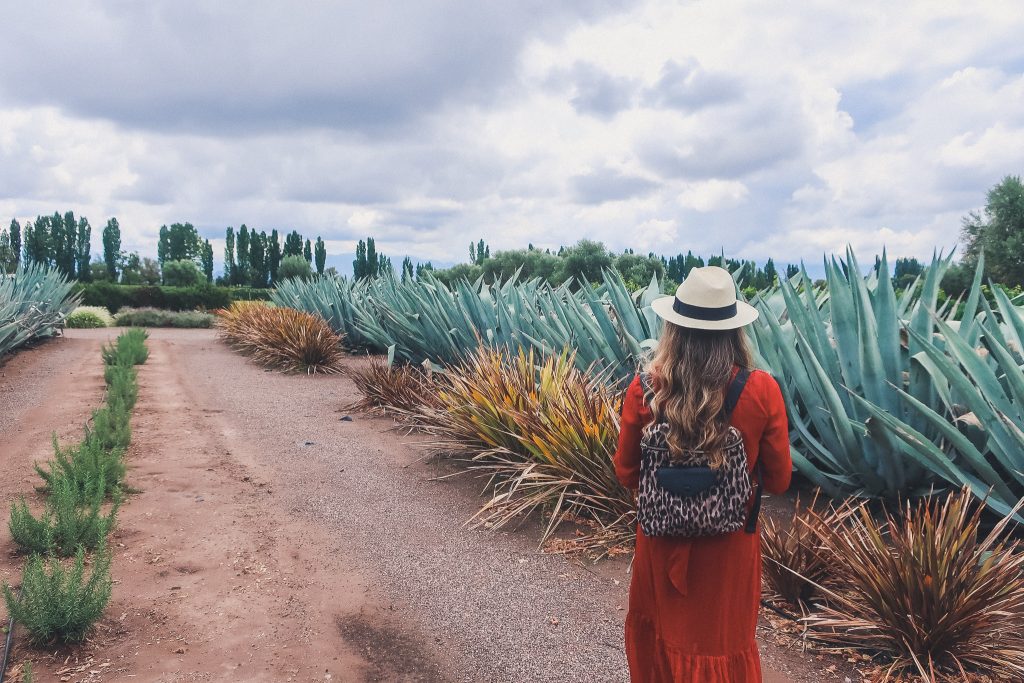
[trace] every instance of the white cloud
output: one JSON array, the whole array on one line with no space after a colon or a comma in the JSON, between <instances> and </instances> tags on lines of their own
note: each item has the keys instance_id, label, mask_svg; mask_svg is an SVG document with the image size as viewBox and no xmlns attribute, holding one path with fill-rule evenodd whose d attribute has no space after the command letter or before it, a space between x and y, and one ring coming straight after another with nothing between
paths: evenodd
<instances>
[{"instance_id":1,"label":"white cloud","mask_svg":"<svg viewBox=\"0 0 1024 683\"><path fill-rule=\"evenodd\" d=\"M283 5L156 3L142 7L75 1L56 14L44 5L10 5L0 11L5 26L45 25L66 40L41 40L29 31L11 34L0 47L0 214L22 218L69 208L88 216L96 227L115 214L124 228L126 247L152 255L159 224L190 219L209 237L237 224L323 235L331 249L351 249L357 239L372 233L385 254L438 261L461 261L469 239L485 238L495 248L566 245L584 237L604 240L614 250L727 251L747 258L820 261L821 252L851 243L868 254L886 245L896 254L924 256L955 241L961 216L983 203L985 191L1004 175L1024 173L1024 16L1015 2L944 3L820 2L784 6L734 0L698 4L647 0L582 12L568 3L479 3L373 4L348 12L326 4L304 13Z\"/></svg>"}]
</instances>

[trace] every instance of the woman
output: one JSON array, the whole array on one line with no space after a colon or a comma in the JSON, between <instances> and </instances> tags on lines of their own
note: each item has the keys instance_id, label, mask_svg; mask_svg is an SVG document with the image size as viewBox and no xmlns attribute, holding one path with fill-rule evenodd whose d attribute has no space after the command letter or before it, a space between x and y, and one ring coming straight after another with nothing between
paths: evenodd
<instances>
[{"instance_id":1,"label":"woman","mask_svg":"<svg viewBox=\"0 0 1024 683\"><path fill-rule=\"evenodd\" d=\"M705 452L713 464L723 451L731 425L740 432L747 456L749 472L756 488L756 464L765 490L780 494L788 488L792 469L785 407L778 385L769 374L753 369L729 418L723 412L727 388L740 369L752 369L753 363L742 327L757 319L757 310L736 299L735 286L728 272L718 267L694 268L675 294L655 301L652 308L667 322L645 382L638 376L628 388L624 403L619 444L615 459L616 474L626 488L638 489L641 470L641 442L645 426L667 422L666 439L671 453ZM626 626L626 650L633 683L756 683L762 680L755 634L761 587L760 530L751 526L755 533L742 529L722 535L688 538L676 536L647 536L638 528ZM751 510L756 492L748 505Z\"/></svg>"}]
</instances>

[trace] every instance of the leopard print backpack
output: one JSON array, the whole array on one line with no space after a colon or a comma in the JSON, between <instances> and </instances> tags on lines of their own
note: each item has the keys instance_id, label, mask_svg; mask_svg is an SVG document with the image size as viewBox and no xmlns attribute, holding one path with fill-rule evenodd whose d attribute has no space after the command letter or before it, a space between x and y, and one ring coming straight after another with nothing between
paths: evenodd
<instances>
[{"instance_id":1,"label":"leopard print backpack","mask_svg":"<svg viewBox=\"0 0 1024 683\"><path fill-rule=\"evenodd\" d=\"M757 496L749 515L746 508L753 489L745 446L738 430L730 425L724 465L716 469L709 468L707 457L700 451L688 451L679 458L671 458L667 442L668 423L653 423L646 428L641 443L641 467L639 491L637 501L639 523L646 536L704 537L731 533L743 528L749 533L754 533L760 508L762 484L759 464L757 468ZM741 368L729 386L723 412L727 420L736 405L750 374L749 370ZM641 373L641 380L645 396L653 395L649 374Z\"/></svg>"}]
</instances>

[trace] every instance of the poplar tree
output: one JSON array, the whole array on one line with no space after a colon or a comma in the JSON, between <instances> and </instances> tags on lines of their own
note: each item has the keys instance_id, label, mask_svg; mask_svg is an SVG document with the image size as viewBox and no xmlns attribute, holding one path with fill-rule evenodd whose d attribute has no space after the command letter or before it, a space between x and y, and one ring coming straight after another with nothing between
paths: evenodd
<instances>
[{"instance_id":1,"label":"poplar tree","mask_svg":"<svg viewBox=\"0 0 1024 683\"><path fill-rule=\"evenodd\" d=\"M236 277L235 272L236 268L235 257L235 236L233 227L229 226L226 230L225 241L224 266L224 280L228 285L235 284Z\"/></svg>"},{"instance_id":2,"label":"poplar tree","mask_svg":"<svg viewBox=\"0 0 1024 683\"><path fill-rule=\"evenodd\" d=\"M374 278L377 276L379 268L379 264L373 237L368 237L366 241L366 277Z\"/></svg>"},{"instance_id":3,"label":"poplar tree","mask_svg":"<svg viewBox=\"0 0 1024 683\"><path fill-rule=\"evenodd\" d=\"M237 276L235 284L242 285L246 284L250 275L249 261L250 239L249 231L246 225L242 224L239 229L236 242L237 260Z\"/></svg>"},{"instance_id":4,"label":"poplar tree","mask_svg":"<svg viewBox=\"0 0 1024 683\"><path fill-rule=\"evenodd\" d=\"M21 225L16 219L12 219L9 234L10 244L13 255L15 265L21 262L22 236Z\"/></svg>"},{"instance_id":5,"label":"poplar tree","mask_svg":"<svg viewBox=\"0 0 1024 683\"><path fill-rule=\"evenodd\" d=\"M110 281L117 282L118 274L117 270L120 258L121 242L121 237L118 220L110 217L102 233L104 260Z\"/></svg>"},{"instance_id":6,"label":"poplar tree","mask_svg":"<svg viewBox=\"0 0 1024 683\"><path fill-rule=\"evenodd\" d=\"M283 255L286 256L292 255L297 256L302 256L303 240L298 232L293 230L292 232L288 234L285 240Z\"/></svg>"},{"instance_id":7,"label":"poplar tree","mask_svg":"<svg viewBox=\"0 0 1024 683\"><path fill-rule=\"evenodd\" d=\"M213 278L214 261L213 254L213 248L211 243L208 239L204 241L202 248L201 257L202 268L208 283L213 283Z\"/></svg>"},{"instance_id":8,"label":"poplar tree","mask_svg":"<svg viewBox=\"0 0 1024 683\"><path fill-rule=\"evenodd\" d=\"M281 247L278 232L275 228L271 233L266 250L267 265L271 284L276 282L278 277L278 271L282 257Z\"/></svg>"},{"instance_id":9,"label":"poplar tree","mask_svg":"<svg viewBox=\"0 0 1024 683\"><path fill-rule=\"evenodd\" d=\"M309 239L306 239L303 251L303 255L306 260L311 263L313 259L311 243Z\"/></svg>"},{"instance_id":10,"label":"poplar tree","mask_svg":"<svg viewBox=\"0 0 1024 683\"><path fill-rule=\"evenodd\" d=\"M164 264L168 259L170 249L169 232L167 226L163 224L159 231L157 255L157 259L162 269Z\"/></svg>"},{"instance_id":11,"label":"poplar tree","mask_svg":"<svg viewBox=\"0 0 1024 683\"><path fill-rule=\"evenodd\" d=\"M361 239L356 246L356 257L353 263L353 276L356 280L361 279L367 276L366 243Z\"/></svg>"},{"instance_id":12,"label":"poplar tree","mask_svg":"<svg viewBox=\"0 0 1024 683\"><path fill-rule=\"evenodd\" d=\"M252 231L249 237L250 247L248 264L250 275L249 285L256 288L263 288L267 286L266 279L265 253L264 248L266 240L265 233L259 234Z\"/></svg>"},{"instance_id":13,"label":"poplar tree","mask_svg":"<svg viewBox=\"0 0 1024 683\"><path fill-rule=\"evenodd\" d=\"M92 275L90 267L91 255L91 227L87 219L83 216L78 219L77 235L76 271L80 280L88 282L92 279Z\"/></svg>"},{"instance_id":14,"label":"poplar tree","mask_svg":"<svg viewBox=\"0 0 1024 683\"><path fill-rule=\"evenodd\" d=\"M326 261L326 250L325 243L319 235L316 240L315 251L315 257L316 271L319 275L323 275Z\"/></svg>"}]
</instances>

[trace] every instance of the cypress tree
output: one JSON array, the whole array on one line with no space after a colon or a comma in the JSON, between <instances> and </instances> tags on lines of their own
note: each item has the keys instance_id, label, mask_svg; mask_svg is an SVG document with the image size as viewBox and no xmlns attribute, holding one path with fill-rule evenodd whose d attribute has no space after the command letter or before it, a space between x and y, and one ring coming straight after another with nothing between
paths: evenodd
<instances>
[{"instance_id":1,"label":"cypress tree","mask_svg":"<svg viewBox=\"0 0 1024 683\"><path fill-rule=\"evenodd\" d=\"M321 276L324 272L326 257L326 250L325 243L319 235L316 240L315 251L315 257L316 271Z\"/></svg>"},{"instance_id":2,"label":"cypress tree","mask_svg":"<svg viewBox=\"0 0 1024 683\"><path fill-rule=\"evenodd\" d=\"M313 259L311 243L309 239L306 239L303 251L303 255L306 260L311 263Z\"/></svg>"}]
</instances>

